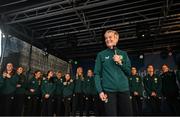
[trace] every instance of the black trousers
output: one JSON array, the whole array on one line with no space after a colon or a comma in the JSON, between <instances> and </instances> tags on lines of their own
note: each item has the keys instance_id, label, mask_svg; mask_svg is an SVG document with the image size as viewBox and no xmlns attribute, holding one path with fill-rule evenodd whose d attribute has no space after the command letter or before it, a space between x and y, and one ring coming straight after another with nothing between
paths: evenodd
<instances>
[{"instance_id":1,"label":"black trousers","mask_svg":"<svg viewBox=\"0 0 180 117\"><path fill-rule=\"evenodd\" d=\"M67 116L70 116L71 115L72 105L72 96L68 96L63 98L64 100L65 114L63 115Z\"/></svg>"},{"instance_id":2,"label":"black trousers","mask_svg":"<svg viewBox=\"0 0 180 117\"><path fill-rule=\"evenodd\" d=\"M64 108L63 97L60 95L56 95L55 98L55 110L56 116L64 116Z\"/></svg>"},{"instance_id":3,"label":"black trousers","mask_svg":"<svg viewBox=\"0 0 180 117\"><path fill-rule=\"evenodd\" d=\"M84 99L84 94L82 93L75 93L73 97L73 106L72 104L73 111L73 115L76 115L76 113L79 109L80 115L83 115Z\"/></svg>"},{"instance_id":4,"label":"black trousers","mask_svg":"<svg viewBox=\"0 0 180 117\"><path fill-rule=\"evenodd\" d=\"M53 114L54 110L53 112L54 108L53 110L54 105L54 101L53 97L49 97L48 99L43 98L42 101L42 116L53 116L54 112Z\"/></svg>"},{"instance_id":5,"label":"black trousers","mask_svg":"<svg viewBox=\"0 0 180 117\"><path fill-rule=\"evenodd\" d=\"M90 111L94 109L94 100L93 95L88 95L86 94L84 98L85 102L85 112L86 116L89 116L90 115Z\"/></svg>"},{"instance_id":6,"label":"black trousers","mask_svg":"<svg viewBox=\"0 0 180 117\"><path fill-rule=\"evenodd\" d=\"M95 95L93 96L94 104L94 110L95 116L103 116L105 112L104 106L104 102L102 101L101 100L99 97L98 93L97 95Z\"/></svg>"},{"instance_id":7,"label":"black trousers","mask_svg":"<svg viewBox=\"0 0 180 117\"><path fill-rule=\"evenodd\" d=\"M146 102L145 100L146 106L146 111L144 111L144 115L151 116L156 116L161 115L161 109L160 108L161 104L161 100L157 97L150 97L146 98Z\"/></svg>"},{"instance_id":8,"label":"black trousers","mask_svg":"<svg viewBox=\"0 0 180 117\"><path fill-rule=\"evenodd\" d=\"M104 103L105 109L105 115L108 116L131 116L132 114L132 109L131 102L129 98L130 94L129 96L129 91L127 92L106 92L106 93L108 97L108 102Z\"/></svg>"},{"instance_id":9,"label":"black trousers","mask_svg":"<svg viewBox=\"0 0 180 117\"><path fill-rule=\"evenodd\" d=\"M3 116L3 99L2 101L3 97L1 93L0 96L0 116Z\"/></svg>"},{"instance_id":10,"label":"black trousers","mask_svg":"<svg viewBox=\"0 0 180 117\"><path fill-rule=\"evenodd\" d=\"M23 94L16 94L15 97L14 104L13 105L15 109L14 111L14 115L17 116L22 116L23 114L24 109L25 95Z\"/></svg>"},{"instance_id":11,"label":"black trousers","mask_svg":"<svg viewBox=\"0 0 180 117\"><path fill-rule=\"evenodd\" d=\"M27 116L40 116L41 114L41 96L37 95L32 95L30 96L26 96L25 100L25 104L24 115Z\"/></svg>"},{"instance_id":12,"label":"black trousers","mask_svg":"<svg viewBox=\"0 0 180 117\"><path fill-rule=\"evenodd\" d=\"M3 113L0 113L4 116L13 116L14 115L13 110L14 110L13 106L14 100L14 95L13 94L10 94L6 95L2 95L1 97L2 101L1 99L2 104L1 102L2 108L1 106L2 111L1 112Z\"/></svg>"},{"instance_id":13,"label":"black trousers","mask_svg":"<svg viewBox=\"0 0 180 117\"><path fill-rule=\"evenodd\" d=\"M132 105L133 111L133 115L142 115L142 101L140 96L132 96Z\"/></svg>"},{"instance_id":14,"label":"black trousers","mask_svg":"<svg viewBox=\"0 0 180 117\"><path fill-rule=\"evenodd\" d=\"M166 101L168 105L168 107L169 107L171 111L168 115L174 115L175 116L180 115L180 103L177 99L177 97L166 97Z\"/></svg>"}]
</instances>

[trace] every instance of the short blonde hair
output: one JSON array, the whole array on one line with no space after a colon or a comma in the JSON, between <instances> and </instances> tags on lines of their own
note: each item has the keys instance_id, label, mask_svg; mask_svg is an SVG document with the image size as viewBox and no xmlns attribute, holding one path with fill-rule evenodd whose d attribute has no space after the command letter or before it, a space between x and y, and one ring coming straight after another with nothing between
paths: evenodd
<instances>
[{"instance_id":1,"label":"short blonde hair","mask_svg":"<svg viewBox=\"0 0 180 117\"><path fill-rule=\"evenodd\" d=\"M119 40L119 33L117 31L113 30L107 30L104 35L107 33L114 33L115 37Z\"/></svg>"}]
</instances>

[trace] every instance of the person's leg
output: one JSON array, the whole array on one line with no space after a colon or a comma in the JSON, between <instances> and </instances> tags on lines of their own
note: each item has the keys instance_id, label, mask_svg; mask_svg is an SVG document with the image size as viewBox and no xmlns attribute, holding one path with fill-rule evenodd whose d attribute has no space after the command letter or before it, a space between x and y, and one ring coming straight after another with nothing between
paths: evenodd
<instances>
[{"instance_id":1,"label":"person's leg","mask_svg":"<svg viewBox=\"0 0 180 117\"><path fill-rule=\"evenodd\" d=\"M84 95L85 94L81 93L79 95L78 101L79 105L79 109L80 115L81 117L83 115L84 105Z\"/></svg>"},{"instance_id":2,"label":"person's leg","mask_svg":"<svg viewBox=\"0 0 180 117\"><path fill-rule=\"evenodd\" d=\"M72 100L73 98L72 105L72 113L75 117L76 113L77 107L78 98L78 94L73 94Z\"/></svg>"},{"instance_id":3,"label":"person's leg","mask_svg":"<svg viewBox=\"0 0 180 117\"><path fill-rule=\"evenodd\" d=\"M53 110L54 110L53 107L53 98L51 96L47 101L47 108L48 114L46 115L51 116L53 116L54 115Z\"/></svg>"},{"instance_id":4,"label":"person's leg","mask_svg":"<svg viewBox=\"0 0 180 117\"><path fill-rule=\"evenodd\" d=\"M48 112L47 105L48 107L47 100L43 99L42 104L42 116L47 116L48 114Z\"/></svg>"},{"instance_id":5,"label":"person's leg","mask_svg":"<svg viewBox=\"0 0 180 117\"><path fill-rule=\"evenodd\" d=\"M33 105L32 101L31 96L26 95L25 100L24 113L25 116L31 116L32 115L31 111L32 112L31 108L32 110L32 103Z\"/></svg>"},{"instance_id":6,"label":"person's leg","mask_svg":"<svg viewBox=\"0 0 180 117\"><path fill-rule=\"evenodd\" d=\"M134 96L132 96L132 100L131 98L133 112L134 115L137 115L137 108L138 110L137 105L137 98Z\"/></svg>"},{"instance_id":7,"label":"person's leg","mask_svg":"<svg viewBox=\"0 0 180 117\"><path fill-rule=\"evenodd\" d=\"M6 95L5 103L4 107L5 111L5 116L12 116L13 114L13 106L14 96L10 95Z\"/></svg>"},{"instance_id":8,"label":"person's leg","mask_svg":"<svg viewBox=\"0 0 180 117\"><path fill-rule=\"evenodd\" d=\"M1 93L0 96L0 116L3 116L3 113L4 101L3 102L4 99Z\"/></svg>"},{"instance_id":9,"label":"person's leg","mask_svg":"<svg viewBox=\"0 0 180 117\"><path fill-rule=\"evenodd\" d=\"M107 92L106 92L108 100L107 102L104 102L105 111L105 115L108 116L117 116L117 93Z\"/></svg>"},{"instance_id":10,"label":"person's leg","mask_svg":"<svg viewBox=\"0 0 180 117\"><path fill-rule=\"evenodd\" d=\"M65 116L69 116L71 112L71 98L69 97L64 97L64 101L65 111Z\"/></svg>"},{"instance_id":11,"label":"person's leg","mask_svg":"<svg viewBox=\"0 0 180 117\"><path fill-rule=\"evenodd\" d=\"M88 95L85 95L85 102L84 106L85 110L85 114L87 117L88 113L89 103Z\"/></svg>"},{"instance_id":12,"label":"person's leg","mask_svg":"<svg viewBox=\"0 0 180 117\"><path fill-rule=\"evenodd\" d=\"M142 115L142 102L141 97L137 97L138 110L138 115Z\"/></svg>"},{"instance_id":13,"label":"person's leg","mask_svg":"<svg viewBox=\"0 0 180 117\"><path fill-rule=\"evenodd\" d=\"M177 97L169 97L167 98L168 104L170 107L172 111L173 112L169 115L177 115L175 116L180 115L180 113L178 109L180 108L179 103L177 99Z\"/></svg>"},{"instance_id":14,"label":"person's leg","mask_svg":"<svg viewBox=\"0 0 180 117\"><path fill-rule=\"evenodd\" d=\"M68 106L67 108L67 97L64 97L64 103L65 111L65 115L66 117L68 112L67 111Z\"/></svg>"},{"instance_id":15,"label":"person's leg","mask_svg":"<svg viewBox=\"0 0 180 117\"><path fill-rule=\"evenodd\" d=\"M14 115L17 116L21 116L22 114L24 103L24 95L22 94L18 94L15 96L14 105L13 103L15 109L16 108L15 110L14 108Z\"/></svg>"},{"instance_id":16,"label":"person's leg","mask_svg":"<svg viewBox=\"0 0 180 117\"><path fill-rule=\"evenodd\" d=\"M132 116L133 114L132 110L132 106L131 102L129 98L130 94L129 96L129 92L120 92L119 91L117 100L118 108L118 115L121 116Z\"/></svg>"},{"instance_id":17,"label":"person's leg","mask_svg":"<svg viewBox=\"0 0 180 117\"><path fill-rule=\"evenodd\" d=\"M152 111L152 115L158 116L159 114L160 116L160 100L156 97L151 97L151 103Z\"/></svg>"},{"instance_id":18,"label":"person's leg","mask_svg":"<svg viewBox=\"0 0 180 117\"><path fill-rule=\"evenodd\" d=\"M56 116L63 116L63 112L64 114L63 109L62 98L63 97L59 95L57 96L56 97L56 103L55 101L56 107Z\"/></svg>"}]
</instances>

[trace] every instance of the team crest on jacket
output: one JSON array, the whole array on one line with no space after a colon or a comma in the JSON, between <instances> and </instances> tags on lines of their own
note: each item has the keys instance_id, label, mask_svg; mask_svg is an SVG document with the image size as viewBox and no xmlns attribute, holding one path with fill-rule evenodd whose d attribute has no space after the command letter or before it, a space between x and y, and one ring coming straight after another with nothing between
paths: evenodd
<instances>
[{"instance_id":1,"label":"team crest on jacket","mask_svg":"<svg viewBox=\"0 0 180 117\"><path fill-rule=\"evenodd\" d=\"M121 60L123 59L123 56L121 55L119 55Z\"/></svg>"},{"instance_id":2,"label":"team crest on jacket","mask_svg":"<svg viewBox=\"0 0 180 117\"><path fill-rule=\"evenodd\" d=\"M109 56L106 56L105 59L109 59Z\"/></svg>"},{"instance_id":3,"label":"team crest on jacket","mask_svg":"<svg viewBox=\"0 0 180 117\"><path fill-rule=\"evenodd\" d=\"M139 82L139 78L137 76L136 78L136 82Z\"/></svg>"},{"instance_id":4,"label":"team crest on jacket","mask_svg":"<svg viewBox=\"0 0 180 117\"><path fill-rule=\"evenodd\" d=\"M154 79L156 84L158 79L156 78L155 78Z\"/></svg>"}]
</instances>

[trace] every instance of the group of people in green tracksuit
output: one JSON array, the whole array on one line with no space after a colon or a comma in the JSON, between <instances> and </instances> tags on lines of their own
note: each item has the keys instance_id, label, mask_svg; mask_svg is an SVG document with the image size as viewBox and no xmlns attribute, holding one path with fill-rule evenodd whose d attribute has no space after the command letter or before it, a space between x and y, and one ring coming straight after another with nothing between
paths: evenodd
<instances>
[{"instance_id":1,"label":"group of people in green tracksuit","mask_svg":"<svg viewBox=\"0 0 180 117\"><path fill-rule=\"evenodd\" d=\"M49 70L43 77L40 70L35 71L32 78L27 78L24 74L24 67L18 67L15 71L12 63L7 63L6 68L0 76L0 115L4 116L9 115L22 116L20 115L31 116L64 116L62 115L69 116L84 115L88 116L92 114L99 116L103 115L112 116L121 116L144 115L180 115L180 103L179 94L180 74L179 65L176 73L170 70L168 64L163 64L161 69L162 73L160 75L155 73L155 67L151 64L147 65L147 74L143 77L137 74L137 67L132 67L127 52L120 50L117 46L119 39L119 35L117 31L113 30L107 30L104 35L107 48L97 54L95 63L94 74L92 69L88 69L87 74L84 74L82 66L76 69L76 74L66 73L63 75L61 71L54 72L53 70Z\"/></svg>"},{"instance_id":2,"label":"group of people in green tracksuit","mask_svg":"<svg viewBox=\"0 0 180 117\"><path fill-rule=\"evenodd\" d=\"M136 67L132 67L131 70L131 76L129 77L130 97L130 98L132 102L132 106L134 115L180 115L180 100L178 99L179 95L178 83L180 81L180 77L178 77L179 70L176 73L170 70L168 65L167 64L163 64L161 70L162 68L162 72L160 75L156 74L155 75L154 66L150 64L150 65L147 66L147 73L142 79L142 77L138 75ZM162 104L166 104L166 105L169 109L169 111L164 109L163 110L164 105Z\"/></svg>"},{"instance_id":3,"label":"group of people in green tracksuit","mask_svg":"<svg viewBox=\"0 0 180 117\"><path fill-rule=\"evenodd\" d=\"M24 74L24 67L18 67L15 71L12 63L8 63L3 73L0 77L0 115L4 116L8 115L12 116L18 116L22 115L27 116L51 116L55 115L60 116L78 115L78 111L80 115L86 114L84 115L90 115L90 112L97 112L96 115L98 115L98 109L98 96L96 91L94 77L93 72L90 68L87 72L87 76L83 74L83 68L78 66L76 76L74 77L69 73L65 73L64 77L61 71L56 72L56 74L51 70L48 71L46 75L42 78L42 72L39 70L35 71L32 78L27 78Z\"/></svg>"}]
</instances>

